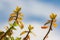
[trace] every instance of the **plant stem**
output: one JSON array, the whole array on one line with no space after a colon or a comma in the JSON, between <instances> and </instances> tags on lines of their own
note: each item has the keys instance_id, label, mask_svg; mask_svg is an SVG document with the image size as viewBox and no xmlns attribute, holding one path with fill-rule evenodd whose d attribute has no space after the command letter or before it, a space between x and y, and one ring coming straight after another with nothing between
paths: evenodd
<instances>
[{"instance_id":1,"label":"plant stem","mask_svg":"<svg viewBox=\"0 0 60 40\"><path fill-rule=\"evenodd\" d=\"M45 40L48 35L52 29L53 20L52 18L50 25L50 27L47 33L43 39L44 40Z\"/></svg>"},{"instance_id":2,"label":"plant stem","mask_svg":"<svg viewBox=\"0 0 60 40\"><path fill-rule=\"evenodd\" d=\"M29 30L26 36L23 40L27 40L27 38L30 32L30 30Z\"/></svg>"},{"instance_id":3,"label":"plant stem","mask_svg":"<svg viewBox=\"0 0 60 40\"><path fill-rule=\"evenodd\" d=\"M14 27L14 23L15 23L18 17L18 13L15 15L17 15L12 27L11 27L4 33L5 34L1 36L0 39L1 40L5 37L10 30Z\"/></svg>"}]
</instances>

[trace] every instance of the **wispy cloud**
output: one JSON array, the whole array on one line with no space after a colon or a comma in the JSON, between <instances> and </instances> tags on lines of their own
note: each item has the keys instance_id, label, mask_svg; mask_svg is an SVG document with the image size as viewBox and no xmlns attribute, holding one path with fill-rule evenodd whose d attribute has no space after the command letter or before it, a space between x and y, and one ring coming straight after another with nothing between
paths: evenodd
<instances>
[{"instance_id":1,"label":"wispy cloud","mask_svg":"<svg viewBox=\"0 0 60 40\"><path fill-rule=\"evenodd\" d=\"M35 26L34 32L35 31L35 33L38 35L38 37L34 38L34 40L41 40L43 38L44 35L44 31L46 34L47 30L46 31L44 30L42 31L42 29L40 27L41 27L41 25L43 25L43 23L49 19L49 15L50 15L50 13L54 12L53 13L56 13L58 16L57 16L57 20L58 22L57 23L59 24L60 20L59 20L60 19L60 8L54 5L51 4L45 3L44 2L33 1L31 0L31 1L24 1L24 0L2 0L0 1L1 5L0 5L0 12L1 14L0 15L1 20L0 21L3 24L5 25L6 23L5 21L7 21L9 17L9 15L12 12L12 10L14 10L16 8L16 6L21 6L22 7L22 12L24 14L24 20L23 21L24 21L25 25L31 24ZM58 36L59 35L58 33L60 32L58 32L56 33L56 31L54 31L50 33L49 38L48 39L50 39L50 40L59 40L60 38ZM17 34L21 31L17 30L18 33ZM53 34L56 33L57 35ZM0 24L0 26L3 26ZM32 38L30 39L33 40ZM1 27L3 29L3 28ZM36 29L36 28L38 28ZM39 31L39 30L41 30ZM32 37L34 37L32 36ZM41 37L41 39L40 38ZM3 16L2 15L3 15ZM59 27L58 27L59 28ZM40 35L39 35L40 34ZM41 35L42 34L42 35ZM17 35L16 35L17 36ZM56 38L56 39L55 39Z\"/></svg>"}]
</instances>

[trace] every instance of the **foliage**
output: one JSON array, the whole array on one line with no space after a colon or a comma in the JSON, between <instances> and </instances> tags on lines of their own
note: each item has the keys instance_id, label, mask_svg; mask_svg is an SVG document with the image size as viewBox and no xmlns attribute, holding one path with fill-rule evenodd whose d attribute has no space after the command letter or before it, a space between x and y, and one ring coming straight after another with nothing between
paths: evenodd
<instances>
[{"instance_id":1,"label":"foliage","mask_svg":"<svg viewBox=\"0 0 60 40\"><path fill-rule=\"evenodd\" d=\"M32 33L32 29L33 29L32 25L29 25L28 27L28 31L24 31L19 35L22 35L26 33L27 33L26 37L22 39L25 40L30 40L30 35L28 34Z\"/></svg>"},{"instance_id":2,"label":"foliage","mask_svg":"<svg viewBox=\"0 0 60 40\"><path fill-rule=\"evenodd\" d=\"M31 32L34 36L35 34L31 31L35 28L31 25L28 26L28 31L25 30L20 33L20 36L26 33L28 34L23 38L19 37L15 38L12 36L13 32L13 30L17 30L16 29L15 27L19 26L21 30L22 29L24 28L24 25L22 21L23 20L22 16L23 18L23 15L21 11L21 7L18 7L18 5L14 11L13 9L13 13L10 14L9 22L9 26L5 26L6 32L0 30L0 40L22 40L20 39L25 40L30 40L30 34ZM47 33L43 39L44 40L45 40L50 32L50 30L51 32L53 28L52 27L56 28L57 27L56 20L57 14L52 13L50 16L50 19L52 20L48 20L44 25L45 26L41 26L42 29L46 29L49 28L48 32ZM47 25L50 24L50 26Z\"/></svg>"},{"instance_id":3,"label":"foliage","mask_svg":"<svg viewBox=\"0 0 60 40\"><path fill-rule=\"evenodd\" d=\"M57 26L56 22L56 18L57 14L52 13L50 16L50 19L52 20L49 20L44 24L45 25L40 28L44 29L49 28L49 29L47 33L43 39L44 40L45 40L50 32L51 30L52 32L52 27L56 28ZM48 27L47 23L48 24L50 24L50 26Z\"/></svg>"}]
</instances>

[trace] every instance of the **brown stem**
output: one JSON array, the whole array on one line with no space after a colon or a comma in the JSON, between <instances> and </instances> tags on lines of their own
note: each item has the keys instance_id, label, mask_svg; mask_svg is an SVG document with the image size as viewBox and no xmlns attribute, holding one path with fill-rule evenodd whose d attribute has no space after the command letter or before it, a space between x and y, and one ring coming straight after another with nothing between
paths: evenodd
<instances>
[{"instance_id":1,"label":"brown stem","mask_svg":"<svg viewBox=\"0 0 60 40\"><path fill-rule=\"evenodd\" d=\"M14 27L14 24L18 17L18 12L16 18L16 19L13 24L13 26L8 29L4 34L4 35L1 36L0 39L1 40L5 37L10 30Z\"/></svg>"},{"instance_id":2,"label":"brown stem","mask_svg":"<svg viewBox=\"0 0 60 40\"><path fill-rule=\"evenodd\" d=\"M52 29L53 18L51 21L50 27L47 33L43 39L44 40L45 40L48 35Z\"/></svg>"},{"instance_id":3,"label":"brown stem","mask_svg":"<svg viewBox=\"0 0 60 40\"><path fill-rule=\"evenodd\" d=\"M30 32L30 30L29 30L26 36L23 40L27 40L27 38Z\"/></svg>"}]
</instances>

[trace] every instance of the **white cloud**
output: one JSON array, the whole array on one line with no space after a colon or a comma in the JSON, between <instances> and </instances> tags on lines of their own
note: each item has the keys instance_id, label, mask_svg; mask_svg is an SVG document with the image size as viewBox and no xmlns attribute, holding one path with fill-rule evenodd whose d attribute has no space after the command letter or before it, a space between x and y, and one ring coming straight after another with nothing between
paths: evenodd
<instances>
[{"instance_id":1,"label":"white cloud","mask_svg":"<svg viewBox=\"0 0 60 40\"><path fill-rule=\"evenodd\" d=\"M39 3L34 1L30 1L32 2L29 2L29 6L28 7L24 7L26 8L22 10L26 10L24 11L28 13L26 13L28 16L30 15L34 15L40 17L41 17L41 15L44 17L49 18L49 14L53 13L52 12L57 14L59 19L60 9L59 8L53 5L51 5L44 3ZM29 15L28 15L28 14L29 14Z\"/></svg>"},{"instance_id":2,"label":"white cloud","mask_svg":"<svg viewBox=\"0 0 60 40\"><path fill-rule=\"evenodd\" d=\"M28 25L29 24L30 24L34 26L34 30L33 28L32 32L35 32L33 33L37 35L35 36L32 34L30 34L30 39L33 40L42 40L43 38L46 34L48 30L49 29L41 29L42 24L40 24L36 22L32 22L32 24L30 21L29 23L25 23L25 27L22 31L19 29L21 28L17 27L17 31L14 32L14 37L18 37L21 31L22 33L23 30L29 30L27 29ZM55 30L54 30L50 32L47 39L45 40L59 40L60 38L59 39L60 36L58 36L58 32L57 34ZM24 38L26 34L20 37ZM16 34L17 34L17 35L16 36Z\"/></svg>"},{"instance_id":3,"label":"white cloud","mask_svg":"<svg viewBox=\"0 0 60 40\"><path fill-rule=\"evenodd\" d=\"M31 15L33 15L37 17L41 17L42 16L46 18L47 19L49 19L49 14L52 12L57 13L58 17L57 19L58 19L60 18L59 14L60 16L60 9L57 7L53 5L46 4L41 2L42 3L39 3L35 1L23 1L11 0L6 0L4 1L4 0L0 2L8 2L10 5L11 9L16 9L14 8L19 5L20 6L22 7L22 11L24 14L24 16L29 17ZM29 23L25 23L25 25L31 24L34 25L35 30L34 28L33 32L38 36L35 37L31 35L31 40L42 40L42 39L46 33L48 29L47 30L43 30L39 27L42 27L40 26L44 24L39 24L39 22L27 22ZM59 34L58 35L54 34L56 31L54 31L49 34L49 38L46 40L59 40L60 38L59 39L60 36L58 36ZM15 31L14 32L14 37L19 36L20 32L19 34L20 30L18 26L17 28L19 30ZM1 8L2 9L5 7L1 5L0 9ZM28 26L25 26L25 30L27 27ZM12 11L13 10L11 10L11 11ZM58 20L58 21L59 21L60 20Z\"/></svg>"}]
</instances>

